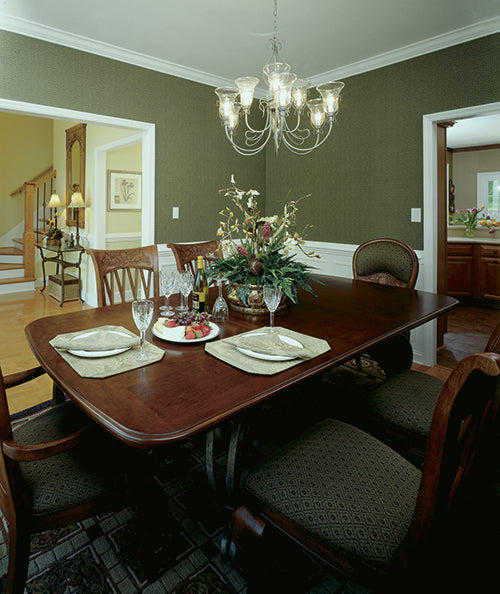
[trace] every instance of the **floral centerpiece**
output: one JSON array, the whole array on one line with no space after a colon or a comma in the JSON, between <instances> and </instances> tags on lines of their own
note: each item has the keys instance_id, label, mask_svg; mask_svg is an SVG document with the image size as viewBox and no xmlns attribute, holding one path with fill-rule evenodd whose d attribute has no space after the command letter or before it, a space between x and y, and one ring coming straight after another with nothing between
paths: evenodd
<instances>
[{"instance_id":1,"label":"floral centerpiece","mask_svg":"<svg viewBox=\"0 0 500 594\"><path fill-rule=\"evenodd\" d=\"M474 235L474 231L480 221L485 220L478 216L485 208L485 206L481 206L480 208L474 208L465 210L458 210L455 212L455 216L451 223L456 223L465 225L466 229L466 235L470 237Z\"/></svg>"},{"instance_id":2,"label":"floral centerpiece","mask_svg":"<svg viewBox=\"0 0 500 594\"><path fill-rule=\"evenodd\" d=\"M224 256L213 262L207 272L208 278L224 278L230 285L228 299L233 308L237 309L230 294L231 290L242 303L241 311L251 308L253 313L267 313L258 289L267 283L281 288L284 300L282 307L286 304L286 297L296 304L298 286L313 293L309 284L311 267L304 263L296 260L291 250L296 247L309 257L320 257L311 252L305 253L303 235L296 230L296 216L300 199L284 203L282 214L265 217L261 215L258 205L259 192L251 189L246 191L237 188L232 176L230 188L220 190L220 194L232 201L232 207L228 206L220 212L223 218L217 233Z\"/></svg>"}]
</instances>

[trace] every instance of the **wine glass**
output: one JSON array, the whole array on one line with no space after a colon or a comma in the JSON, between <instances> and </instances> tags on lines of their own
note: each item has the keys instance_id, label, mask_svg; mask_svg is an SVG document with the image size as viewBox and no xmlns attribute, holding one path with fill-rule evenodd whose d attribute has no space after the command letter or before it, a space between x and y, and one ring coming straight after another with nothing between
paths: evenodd
<instances>
[{"instance_id":1,"label":"wine glass","mask_svg":"<svg viewBox=\"0 0 500 594\"><path fill-rule=\"evenodd\" d=\"M150 359L153 356L145 350L145 333L151 323L154 309L154 301L147 299L132 301L132 310L134 321L140 333L140 351L136 354L135 358L142 361Z\"/></svg>"},{"instance_id":2,"label":"wine glass","mask_svg":"<svg viewBox=\"0 0 500 594\"><path fill-rule=\"evenodd\" d=\"M228 306L223 296L222 292L223 280L218 278L218 283L219 291L218 296L215 301L212 310L212 319L216 322L224 322L229 316Z\"/></svg>"},{"instance_id":3,"label":"wine glass","mask_svg":"<svg viewBox=\"0 0 500 594\"><path fill-rule=\"evenodd\" d=\"M276 287L271 285L265 285L263 288L263 292L264 300L268 309L270 313L270 333L275 332L274 325L274 314L281 300L282 291L280 287Z\"/></svg>"},{"instance_id":4,"label":"wine glass","mask_svg":"<svg viewBox=\"0 0 500 594\"><path fill-rule=\"evenodd\" d=\"M177 285L177 279L175 273L169 271L167 267L162 267L160 274L160 286L161 292L165 297L165 305L160 307L160 311L164 316L168 317L172 316L174 312L173 308L169 304L169 299L172 294L176 291Z\"/></svg>"},{"instance_id":5,"label":"wine glass","mask_svg":"<svg viewBox=\"0 0 500 594\"><path fill-rule=\"evenodd\" d=\"M193 274L189 271L179 271L177 274L177 279L178 287L181 293L181 304L175 308L179 311L188 311L188 298L193 288L194 280Z\"/></svg>"}]
</instances>

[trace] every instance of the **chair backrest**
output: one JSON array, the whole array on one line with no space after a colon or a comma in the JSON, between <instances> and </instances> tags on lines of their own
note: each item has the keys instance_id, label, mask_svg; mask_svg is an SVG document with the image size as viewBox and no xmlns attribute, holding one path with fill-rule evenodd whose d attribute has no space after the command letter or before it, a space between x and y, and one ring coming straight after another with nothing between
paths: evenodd
<instances>
[{"instance_id":1,"label":"chair backrest","mask_svg":"<svg viewBox=\"0 0 500 594\"><path fill-rule=\"evenodd\" d=\"M88 249L87 252L93 260L96 278L98 302L99 306L111 305L137 299L143 297L159 297L159 267L157 245L136 248L109 250Z\"/></svg>"},{"instance_id":2,"label":"chair backrest","mask_svg":"<svg viewBox=\"0 0 500 594\"><path fill-rule=\"evenodd\" d=\"M491 353L483 353L466 356L456 367L444 385L435 408L425 454L422 476L415 511L404 551L424 550L435 529L440 529L445 515L452 507L457 495L461 492L490 438L493 434L498 407L498 399L500 395L500 355Z\"/></svg>"},{"instance_id":3,"label":"chair backrest","mask_svg":"<svg viewBox=\"0 0 500 594\"><path fill-rule=\"evenodd\" d=\"M204 261L217 260L221 258L220 240L212 240L211 241L192 243L170 243L166 246L173 251L175 258L178 272L185 270L196 274L197 260L198 255L204 256Z\"/></svg>"},{"instance_id":4,"label":"chair backrest","mask_svg":"<svg viewBox=\"0 0 500 594\"><path fill-rule=\"evenodd\" d=\"M11 477L14 471L15 462L4 456L3 449L0 453L0 507L7 518L10 518L14 512L14 504L13 491L11 485ZM0 368L0 445L6 440L12 439L12 429L9 414L6 392L3 375Z\"/></svg>"},{"instance_id":5,"label":"chair backrest","mask_svg":"<svg viewBox=\"0 0 500 594\"><path fill-rule=\"evenodd\" d=\"M496 352L500 351L500 321L493 330L485 349L486 352Z\"/></svg>"},{"instance_id":6,"label":"chair backrest","mask_svg":"<svg viewBox=\"0 0 500 594\"><path fill-rule=\"evenodd\" d=\"M417 256L413 249L405 243L399 240L388 238L380 238L369 240L358 246L353 256L353 277L357 279L382 284L386 284L413 289L417 279L419 268L419 264Z\"/></svg>"}]
</instances>

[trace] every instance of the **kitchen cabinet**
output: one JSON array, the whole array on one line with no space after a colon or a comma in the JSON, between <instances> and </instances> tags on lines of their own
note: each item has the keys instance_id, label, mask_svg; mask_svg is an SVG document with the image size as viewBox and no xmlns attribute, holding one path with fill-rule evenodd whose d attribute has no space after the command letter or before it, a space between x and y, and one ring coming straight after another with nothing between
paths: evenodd
<instances>
[{"instance_id":1,"label":"kitchen cabinet","mask_svg":"<svg viewBox=\"0 0 500 594\"><path fill-rule=\"evenodd\" d=\"M488 302L500 302L500 243L496 244L492 243L484 244L472 242L448 242L448 255L447 260L448 276L448 294L459 298L481 300Z\"/></svg>"}]
</instances>

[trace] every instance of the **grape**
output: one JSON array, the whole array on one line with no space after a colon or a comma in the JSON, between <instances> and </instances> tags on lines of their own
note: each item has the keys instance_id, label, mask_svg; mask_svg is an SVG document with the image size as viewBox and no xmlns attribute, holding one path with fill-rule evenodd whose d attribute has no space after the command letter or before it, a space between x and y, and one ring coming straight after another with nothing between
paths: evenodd
<instances>
[{"instance_id":1,"label":"grape","mask_svg":"<svg viewBox=\"0 0 500 594\"><path fill-rule=\"evenodd\" d=\"M173 319L177 324L181 326L185 326L189 325L193 323L202 322L207 322L211 316L205 312L201 312L201 313L191 310L186 312L179 312L174 315Z\"/></svg>"}]
</instances>

